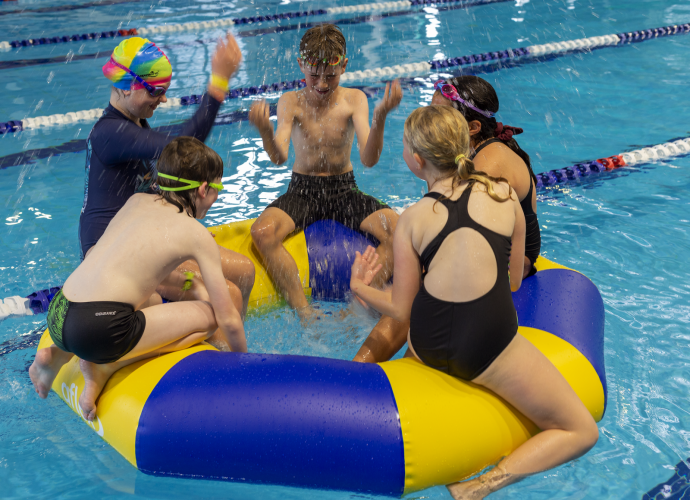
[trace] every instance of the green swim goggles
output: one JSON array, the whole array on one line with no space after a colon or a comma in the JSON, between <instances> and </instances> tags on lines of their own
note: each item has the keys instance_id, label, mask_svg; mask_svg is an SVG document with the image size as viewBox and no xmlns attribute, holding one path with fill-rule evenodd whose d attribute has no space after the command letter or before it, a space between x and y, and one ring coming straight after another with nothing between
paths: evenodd
<instances>
[{"instance_id":1,"label":"green swim goggles","mask_svg":"<svg viewBox=\"0 0 690 500\"><path fill-rule=\"evenodd\" d=\"M160 177L171 180L174 180L181 183L187 184L186 186L178 187L168 187L158 186L160 190L165 191L180 191L193 189L201 186L204 182L197 181L193 181L165 174L159 172L157 175ZM213 183L208 183L209 186L216 189L220 192L224 188L223 184Z\"/></svg>"}]
</instances>

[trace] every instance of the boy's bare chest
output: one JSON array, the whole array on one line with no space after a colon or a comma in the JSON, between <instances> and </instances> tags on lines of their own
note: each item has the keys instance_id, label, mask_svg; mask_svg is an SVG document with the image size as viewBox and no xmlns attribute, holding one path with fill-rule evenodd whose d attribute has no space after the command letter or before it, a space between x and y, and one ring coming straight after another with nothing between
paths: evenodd
<instances>
[{"instance_id":1,"label":"boy's bare chest","mask_svg":"<svg viewBox=\"0 0 690 500\"><path fill-rule=\"evenodd\" d=\"M293 140L301 142L303 146L310 147L340 146L344 143L350 142L353 136L354 129L352 121L352 110L341 104L330 109L318 110L300 110L295 116L295 123L293 129Z\"/></svg>"}]
</instances>

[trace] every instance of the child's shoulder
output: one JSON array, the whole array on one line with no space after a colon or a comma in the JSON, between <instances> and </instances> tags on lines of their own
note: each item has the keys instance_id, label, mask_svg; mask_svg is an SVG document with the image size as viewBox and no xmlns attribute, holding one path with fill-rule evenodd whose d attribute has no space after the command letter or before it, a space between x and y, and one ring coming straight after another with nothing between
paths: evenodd
<instances>
[{"instance_id":1,"label":"child's shoulder","mask_svg":"<svg viewBox=\"0 0 690 500\"><path fill-rule=\"evenodd\" d=\"M363 91L359 89L339 86L339 91L341 92L342 98L351 102L358 102L362 100L362 99L366 100L366 95Z\"/></svg>"}]
</instances>

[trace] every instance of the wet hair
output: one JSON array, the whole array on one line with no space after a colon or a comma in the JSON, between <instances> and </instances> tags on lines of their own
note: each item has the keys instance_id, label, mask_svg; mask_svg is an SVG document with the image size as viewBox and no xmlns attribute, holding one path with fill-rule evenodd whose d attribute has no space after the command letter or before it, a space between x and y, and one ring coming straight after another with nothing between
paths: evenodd
<instances>
[{"instance_id":1,"label":"wet hair","mask_svg":"<svg viewBox=\"0 0 690 500\"><path fill-rule=\"evenodd\" d=\"M323 59L330 60L341 56L345 57L346 53L346 40L340 29L336 25L324 23L313 27L306 31L301 40L299 48L300 55L310 59L316 59L320 61L316 68L324 66Z\"/></svg>"},{"instance_id":2,"label":"wet hair","mask_svg":"<svg viewBox=\"0 0 690 500\"><path fill-rule=\"evenodd\" d=\"M411 152L417 154L432 164L443 174L447 177L453 177L453 190L459 185L461 181L474 180L483 184L491 198L502 203L509 199L513 189L509 187L509 195L503 198L494 191L494 182L509 182L502 177L496 178L475 169L473 161L468 158L470 146L470 138L467 122L460 112L447 106L432 105L415 109L406 120L404 127L404 137Z\"/></svg>"},{"instance_id":3,"label":"wet hair","mask_svg":"<svg viewBox=\"0 0 690 500\"><path fill-rule=\"evenodd\" d=\"M445 82L454 86L462 98L481 110L497 113L499 109L499 102L497 94L489 82L479 77L470 75L447 79ZM494 117L488 118L459 102L451 100L451 105L460 112L468 122L477 120L482 126L476 138L481 141L490 139L495 137L495 131L497 127L497 121ZM502 141L522 159L528 167L530 173L536 185L536 177L532 171L530 157L519 145L514 138L507 141Z\"/></svg>"},{"instance_id":4,"label":"wet hair","mask_svg":"<svg viewBox=\"0 0 690 500\"><path fill-rule=\"evenodd\" d=\"M213 182L223 175L223 162L220 156L213 150L197 139L190 137L178 137L169 143L163 150L157 164L157 172L189 180L203 182ZM180 212L186 211L190 217L196 218L196 200L198 188L178 191L160 191L160 197L178 208ZM165 187L182 187L186 184L175 180L157 177L157 185Z\"/></svg>"}]
</instances>

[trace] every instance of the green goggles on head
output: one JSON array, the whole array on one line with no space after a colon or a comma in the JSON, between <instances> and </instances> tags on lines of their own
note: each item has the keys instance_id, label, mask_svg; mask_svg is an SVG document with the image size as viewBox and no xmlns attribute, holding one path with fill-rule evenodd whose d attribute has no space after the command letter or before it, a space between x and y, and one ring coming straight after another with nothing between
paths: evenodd
<instances>
[{"instance_id":1,"label":"green goggles on head","mask_svg":"<svg viewBox=\"0 0 690 500\"><path fill-rule=\"evenodd\" d=\"M180 191L192 189L196 188L202 185L204 183L200 181L193 181L165 174L159 172L157 175L160 177L171 180L174 180L181 183L187 184L186 186L178 187L170 187L158 186L160 190L165 191ZM208 183L209 186L216 189L220 191L224 188L223 184L213 183Z\"/></svg>"}]
</instances>

